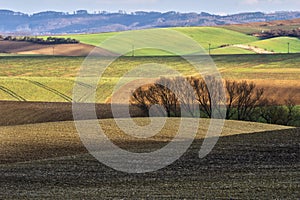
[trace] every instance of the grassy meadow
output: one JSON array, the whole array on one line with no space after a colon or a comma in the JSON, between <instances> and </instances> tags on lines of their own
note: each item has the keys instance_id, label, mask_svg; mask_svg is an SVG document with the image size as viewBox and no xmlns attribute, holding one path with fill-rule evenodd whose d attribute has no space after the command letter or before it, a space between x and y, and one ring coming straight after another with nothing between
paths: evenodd
<instances>
[{"instance_id":1,"label":"grassy meadow","mask_svg":"<svg viewBox=\"0 0 300 200\"><path fill-rule=\"evenodd\" d=\"M75 78L85 57L63 57L41 56L37 57L16 56L12 57L0 57L0 87L0 100L19 100L53 102L70 102L72 97L72 91ZM228 79L240 80L244 79L256 81L258 80L268 82L271 84L277 81L283 81L289 86L294 87L300 76L300 58L298 54L279 54L277 55L234 55L214 56L212 57L223 78ZM98 85L97 92L97 102L102 103L109 98L114 86L124 74L138 66L149 63L153 63L164 64L178 71L186 76L191 76L198 73L186 61L179 57L121 57L108 67ZM93 77L93 71L89 76Z\"/></svg>"},{"instance_id":2,"label":"grassy meadow","mask_svg":"<svg viewBox=\"0 0 300 200\"><path fill-rule=\"evenodd\" d=\"M171 30L177 31L195 40L201 47L207 51L211 50L211 54L217 55L220 54L254 54L255 52L233 46L234 45L247 45L276 53L287 53L287 43L290 43L290 52L295 53L300 52L300 40L296 38L282 37L261 40L258 38L248 34L262 31L261 26L239 26L231 25L233 26L215 27L182 27L176 28L156 29L156 31ZM78 40L82 43L101 47L105 49L111 50L116 53L121 53L123 47L117 46L111 49L103 44L102 43L111 37L116 36L119 32L114 32L112 33L84 34L61 36L66 38L70 37ZM138 49L134 52L136 56L169 56L174 54L156 49ZM171 31L167 37L176 41L178 37L173 33ZM145 30L140 30L136 31L132 31L122 32L130 34L135 32L137 33L141 33ZM296 27L292 26L280 26L280 27L288 30ZM132 45L140 46L138 40L144 41L140 37L136 42L136 44L132 43ZM158 34L156 39L159 41L164 41ZM263 27L267 30L271 30L273 26ZM127 56L132 56L131 52L127 54ZM185 54L192 53L187 51L186 50ZM48 36L44 36L45 39Z\"/></svg>"},{"instance_id":3,"label":"grassy meadow","mask_svg":"<svg viewBox=\"0 0 300 200\"><path fill-rule=\"evenodd\" d=\"M62 102L70 102L72 97L72 91L75 78L85 57L55 57L49 56L29 57L23 56L15 57L0 57L0 84L2 91L0 88L0 100L21 100L22 98L27 101ZM300 78L300 58L298 54L279 54L277 55L234 55L214 56L212 57L223 78L228 79L240 80L245 79L254 81L259 80L271 83L275 81L283 81L291 86ZM121 57L108 67L98 85L97 92L97 102L102 103L109 98L114 86L125 73L138 66L149 63L156 63L166 65L178 71L186 76L191 76L198 73L186 61L179 57ZM89 76L93 77L93 71Z\"/></svg>"},{"instance_id":4,"label":"grassy meadow","mask_svg":"<svg viewBox=\"0 0 300 200\"><path fill-rule=\"evenodd\" d=\"M249 44L249 45L258 47L266 50L278 53L287 53L288 51L288 42L290 45L290 49L289 47L290 53L293 53L300 52L300 41L298 38L288 37L277 37L279 38L274 38L263 40L257 41L250 43Z\"/></svg>"},{"instance_id":5,"label":"grassy meadow","mask_svg":"<svg viewBox=\"0 0 300 200\"><path fill-rule=\"evenodd\" d=\"M221 45L226 44L240 44L252 42L259 40L255 37L234 31L228 30L223 28L209 27L185 27L183 28L167 28L167 30L174 30L184 34L190 37L199 43L204 49L208 50L208 44L211 43L213 48L217 48ZM73 35L69 35L66 37L71 37L78 40L83 43L92 45L97 46L103 42L109 38L114 36L118 34L118 31L113 33L105 33L93 34ZM176 35L169 33L171 34L167 37L176 39ZM137 32L141 32L144 30L134 31ZM160 40L158 35L156 40ZM158 30L165 30L163 29L155 29ZM132 30L128 32L133 32Z\"/></svg>"}]
</instances>

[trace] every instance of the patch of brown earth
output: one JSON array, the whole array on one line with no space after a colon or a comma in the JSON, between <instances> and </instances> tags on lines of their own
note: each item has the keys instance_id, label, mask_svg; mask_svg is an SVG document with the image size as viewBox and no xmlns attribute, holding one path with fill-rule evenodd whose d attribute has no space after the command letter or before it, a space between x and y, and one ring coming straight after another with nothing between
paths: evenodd
<instances>
[{"instance_id":1,"label":"patch of brown earth","mask_svg":"<svg viewBox=\"0 0 300 200\"><path fill-rule=\"evenodd\" d=\"M66 44L48 45L36 44L28 42L18 41L0 41L0 53L13 53L17 54L38 55L48 55L71 56L85 56L89 55L93 50L93 54L97 55L106 56L115 56L116 54L104 49L90 45L84 44L78 43L80 44Z\"/></svg>"}]
</instances>

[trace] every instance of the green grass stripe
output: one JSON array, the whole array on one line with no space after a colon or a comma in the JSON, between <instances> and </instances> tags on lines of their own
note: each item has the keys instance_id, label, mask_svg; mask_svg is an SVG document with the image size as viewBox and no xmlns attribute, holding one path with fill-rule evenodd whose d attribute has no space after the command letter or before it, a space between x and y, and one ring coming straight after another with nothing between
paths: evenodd
<instances>
[{"instance_id":1,"label":"green grass stripe","mask_svg":"<svg viewBox=\"0 0 300 200\"><path fill-rule=\"evenodd\" d=\"M26 99L21 96L17 94L11 90L3 86L0 86L0 90L6 93L12 97L18 100L19 101L26 101Z\"/></svg>"}]
</instances>

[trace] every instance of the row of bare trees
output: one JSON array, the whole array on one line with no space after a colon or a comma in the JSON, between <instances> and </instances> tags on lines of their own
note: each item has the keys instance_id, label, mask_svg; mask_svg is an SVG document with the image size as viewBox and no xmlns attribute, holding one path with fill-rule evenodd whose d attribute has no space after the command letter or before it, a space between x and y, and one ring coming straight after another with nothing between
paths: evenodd
<instances>
[{"instance_id":1,"label":"row of bare trees","mask_svg":"<svg viewBox=\"0 0 300 200\"><path fill-rule=\"evenodd\" d=\"M23 41L40 44L48 44L46 45L55 44L75 44L80 43L80 41L75 39L67 38L51 37L47 37L47 39L40 38L36 37L30 37L26 36L24 37L20 37L8 36L4 37L0 35L0 40L11 41Z\"/></svg>"},{"instance_id":2,"label":"row of bare trees","mask_svg":"<svg viewBox=\"0 0 300 200\"><path fill-rule=\"evenodd\" d=\"M165 112L168 117L190 116L195 117L199 116L200 114L210 118L221 118L254 121L260 121L270 123L288 125L292 125L298 116L295 103L290 99L286 102L286 106L277 106L275 101L271 101L264 97L264 89L256 87L256 86L253 82L249 83L245 81L240 82L227 80L223 81L217 79L212 76L208 76L203 79L194 77L182 78L184 77L166 78L161 78L153 84L141 87L132 92L131 104L137 105L146 112L149 113L149 111L153 105L159 105L162 110L157 110L160 114Z\"/></svg>"}]
</instances>

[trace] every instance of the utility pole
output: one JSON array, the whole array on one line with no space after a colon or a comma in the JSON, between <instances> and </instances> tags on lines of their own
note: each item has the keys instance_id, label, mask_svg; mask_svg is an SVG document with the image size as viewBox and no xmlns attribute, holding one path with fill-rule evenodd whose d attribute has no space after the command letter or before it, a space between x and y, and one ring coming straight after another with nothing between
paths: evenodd
<instances>
[{"instance_id":1,"label":"utility pole","mask_svg":"<svg viewBox=\"0 0 300 200\"><path fill-rule=\"evenodd\" d=\"M55 52L55 47L53 45L52 49L53 47L53 57Z\"/></svg>"},{"instance_id":2,"label":"utility pole","mask_svg":"<svg viewBox=\"0 0 300 200\"><path fill-rule=\"evenodd\" d=\"M287 45L288 43L288 55L290 52L290 43L288 41Z\"/></svg>"},{"instance_id":3,"label":"utility pole","mask_svg":"<svg viewBox=\"0 0 300 200\"><path fill-rule=\"evenodd\" d=\"M132 46L132 57L136 56L135 55L135 51L134 53L135 50L134 48L135 48L133 44Z\"/></svg>"},{"instance_id":4,"label":"utility pole","mask_svg":"<svg viewBox=\"0 0 300 200\"><path fill-rule=\"evenodd\" d=\"M209 55L211 55L211 43L209 43Z\"/></svg>"}]
</instances>

